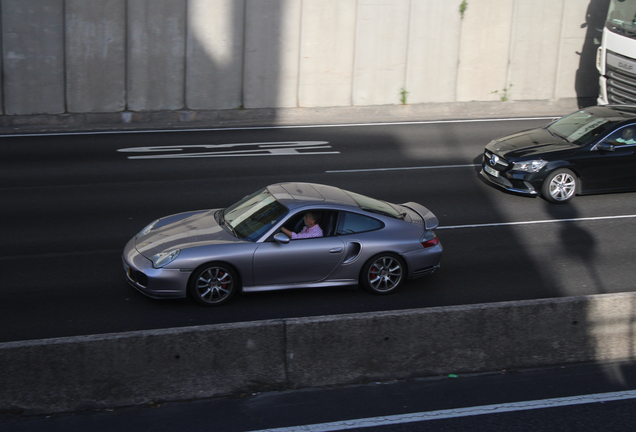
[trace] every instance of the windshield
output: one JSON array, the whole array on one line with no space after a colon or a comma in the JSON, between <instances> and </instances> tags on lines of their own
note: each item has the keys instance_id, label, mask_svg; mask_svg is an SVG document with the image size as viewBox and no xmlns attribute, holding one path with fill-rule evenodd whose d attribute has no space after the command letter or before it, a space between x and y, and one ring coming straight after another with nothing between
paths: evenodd
<instances>
[{"instance_id":1,"label":"windshield","mask_svg":"<svg viewBox=\"0 0 636 432\"><path fill-rule=\"evenodd\" d=\"M248 196L223 211L223 218L226 223L238 237L250 241L256 241L269 228L288 213L288 209L276 200L266 188Z\"/></svg>"},{"instance_id":2,"label":"windshield","mask_svg":"<svg viewBox=\"0 0 636 432\"><path fill-rule=\"evenodd\" d=\"M351 197L358 205L361 209L367 211L399 219L403 219L403 215L390 205L388 203L381 201L362 195L351 192L347 192Z\"/></svg>"},{"instance_id":3,"label":"windshield","mask_svg":"<svg viewBox=\"0 0 636 432\"><path fill-rule=\"evenodd\" d=\"M616 0L612 0L610 3L606 22L606 26L610 31L632 38L636 38L636 2L632 1Z\"/></svg>"},{"instance_id":4,"label":"windshield","mask_svg":"<svg viewBox=\"0 0 636 432\"><path fill-rule=\"evenodd\" d=\"M585 110L581 110L558 120L547 127L550 132L566 140L571 143L579 145L585 145L591 142L599 135L612 128L615 123L606 118L600 117Z\"/></svg>"}]
</instances>

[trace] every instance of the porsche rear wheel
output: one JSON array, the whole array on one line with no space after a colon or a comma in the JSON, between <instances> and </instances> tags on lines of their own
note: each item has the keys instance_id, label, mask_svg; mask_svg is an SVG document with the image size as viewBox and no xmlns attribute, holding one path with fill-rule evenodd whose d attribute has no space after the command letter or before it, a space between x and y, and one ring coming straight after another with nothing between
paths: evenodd
<instances>
[{"instance_id":1,"label":"porsche rear wheel","mask_svg":"<svg viewBox=\"0 0 636 432\"><path fill-rule=\"evenodd\" d=\"M188 287L188 291L191 297L199 304L205 306L219 306L229 301L239 288L239 281L236 272L229 265L218 263L211 263L200 268L193 274Z\"/></svg>"},{"instance_id":2,"label":"porsche rear wheel","mask_svg":"<svg viewBox=\"0 0 636 432\"><path fill-rule=\"evenodd\" d=\"M383 253L371 258L363 267L361 273L360 281L363 287L368 291L374 294L382 295L391 293L398 289L404 282L406 277L405 265L402 259L395 254L387 253Z\"/></svg>"}]
</instances>

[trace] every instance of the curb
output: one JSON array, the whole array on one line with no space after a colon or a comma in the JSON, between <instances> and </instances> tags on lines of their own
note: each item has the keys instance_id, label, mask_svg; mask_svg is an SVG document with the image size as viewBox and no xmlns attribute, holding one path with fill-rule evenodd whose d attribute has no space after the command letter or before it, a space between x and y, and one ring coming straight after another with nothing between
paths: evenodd
<instances>
[{"instance_id":1,"label":"curb","mask_svg":"<svg viewBox=\"0 0 636 432\"><path fill-rule=\"evenodd\" d=\"M126 131L204 129L242 127L265 127L305 125L390 123L444 120L475 119L548 116L558 117L578 109L577 99L572 98L555 100L491 102L468 102L434 103L407 105L358 106L315 108L282 108L215 110L181 110L146 112L80 113L25 115L16 116L0 115L0 135L6 136L28 134L97 132L104 131Z\"/></svg>"}]
</instances>

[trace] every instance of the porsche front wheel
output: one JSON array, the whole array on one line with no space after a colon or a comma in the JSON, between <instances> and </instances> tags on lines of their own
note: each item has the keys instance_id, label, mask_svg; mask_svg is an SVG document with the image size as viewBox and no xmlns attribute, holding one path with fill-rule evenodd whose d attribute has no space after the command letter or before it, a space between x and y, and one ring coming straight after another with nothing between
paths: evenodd
<instances>
[{"instance_id":1,"label":"porsche front wheel","mask_svg":"<svg viewBox=\"0 0 636 432\"><path fill-rule=\"evenodd\" d=\"M229 265L217 263L213 263L204 266L199 269L193 274L188 287L189 294L199 304L205 306L219 306L229 301L239 288L239 281L236 272Z\"/></svg>"}]
</instances>

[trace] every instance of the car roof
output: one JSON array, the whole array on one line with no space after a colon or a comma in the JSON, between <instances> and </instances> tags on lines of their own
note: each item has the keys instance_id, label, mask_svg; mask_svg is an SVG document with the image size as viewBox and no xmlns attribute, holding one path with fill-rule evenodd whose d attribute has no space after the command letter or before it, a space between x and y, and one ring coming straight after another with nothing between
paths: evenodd
<instances>
[{"instance_id":1,"label":"car roof","mask_svg":"<svg viewBox=\"0 0 636 432\"><path fill-rule=\"evenodd\" d=\"M347 192L336 187L325 185L311 183L293 182L273 184L267 187L268 191L280 202L289 208L317 204L335 204L353 206L358 207L358 205Z\"/></svg>"}]
</instances>

